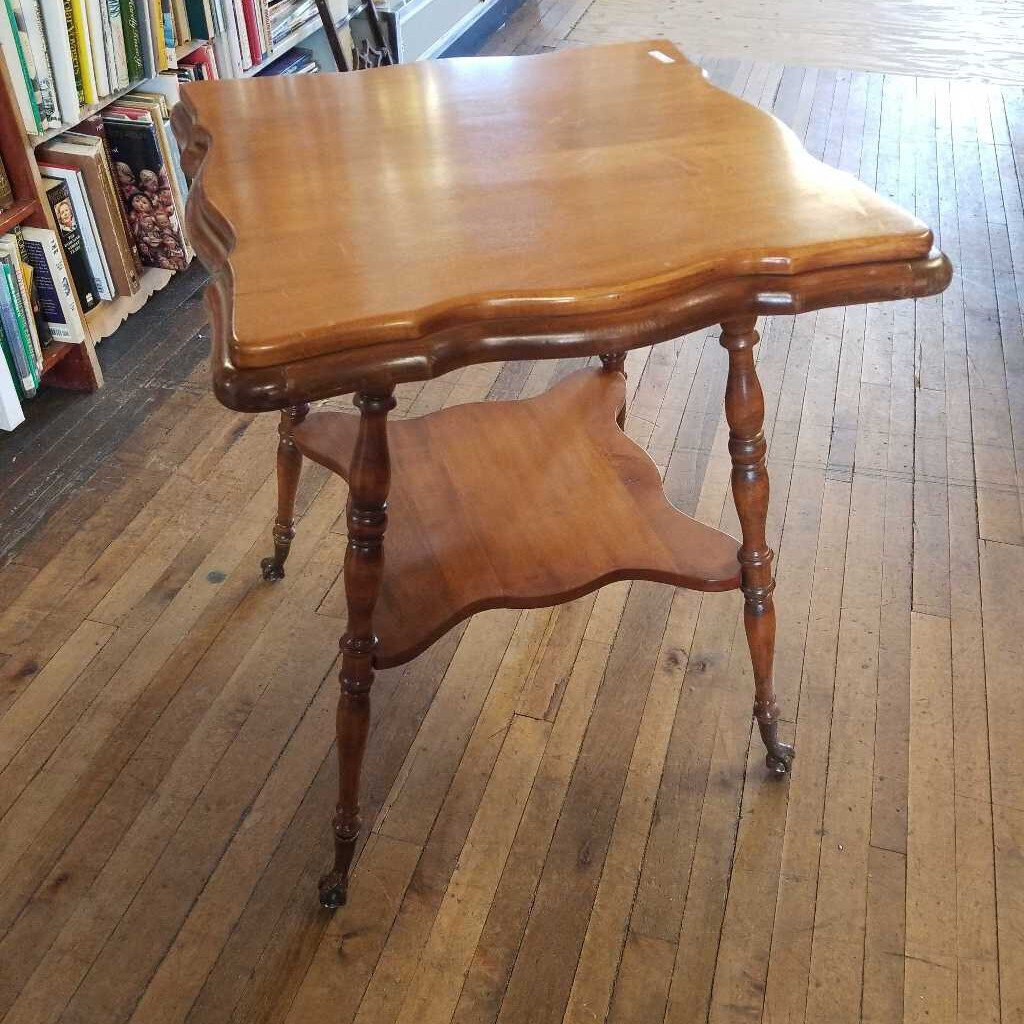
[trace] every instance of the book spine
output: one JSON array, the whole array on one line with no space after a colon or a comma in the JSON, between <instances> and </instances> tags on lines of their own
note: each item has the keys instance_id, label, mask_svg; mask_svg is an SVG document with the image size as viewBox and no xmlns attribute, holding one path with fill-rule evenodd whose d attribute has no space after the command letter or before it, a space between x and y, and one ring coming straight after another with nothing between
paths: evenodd
<instances>
[{"instance_id":1,"label":"book spine","mask_svg":"<svg viewBox=\"0 0 1024 1024\"><path fill-rule=\"evenodd\" d=\"M0 211L5 210L13 204L14 200L13 192L2 159L0 159Z\"/></svg>"},{"instance_id":2,"label":"book spine","mask_svg":"<svg viewBox=\"0 0 1024 1024\"><path fill-rule=\"evenodd\" d=\"M79 58L83 84L84 102L90 104L97 102L98 96L96 75L93 68L92 51L92 43L90 35L89 21L86 9L86 0L71 0L75 33L75 43Z\"/></svg>"},{"instance_id":3,"label":"book spine","mask_svg":"<svg viewBox=\"0 0 1024 1024\"><path fill-rule=\"evenodd\" d=\"M39 298L40 310L53 338L60 342L69 340L70 332L66 323L60 302L56 284L53 279L42 245L31 241L27 246L29 258L34 270L34 277Z\"/></svg>"},{"instance_id":4,"label":"book spine","mask_svg":"<svg viewBox=\"0 0 1024 1024\"><path fill-rule=\"evenodd\" d=\"M79 119L81 102L79 82L76 78L77 55L73 54L71 42L73 31L69 32L64 0L35 0L39 4L40 22L49 54L61 120L66 124L73 124Z\"/></svg>"},{"instance_id":5,"label":"book spine","mask_svg":"<svg viewBox=\"0 0 1024 1024\"><path fill-rule=\"evenodd\" d=\"M25 417L19 400L18 391L15 381L17 376L16 370L7 349L6 344L0 330L0 352L3 356L0 360L0 428L12 430L24 421Z\"/></svg>"},{"instance_id":6,"label":"book spine","mask_svg":"<svg viewBox=\"0 0 1024 1024\"><path fill-rule=\"evenodd\" d=\"M34 70L41 122L44 128L58 127L62 124L61 113L50 56L44 33L40 0L13 0L16 17L23 26L24 37Z\"/></svg>"},{"instance_id":7,"label":"book spine","mask_svg":"<svg viewBox=\"0 0 1024 1024\"><path fill-rule=\"evenodd\" d=\"M111 91L104 42L104 33L101 16L100 0L85 0L84 5L88 26L92 68L95 79L97 93L101 97L108 95Z\"/></svg>"},{"instance_id":8,"label":"book spine","mask_svg":"<svg viewBox=\"0 0 1024 1024\"><path fill-rule=\"evenodd\" d=\"M112 68L112 86L116 81L116 88L121 89L127 87L129 83L128 69L124 30L120 0L106 0L106 21L109 26L109 33L110 45L109 62Z\"/></svg>"},{"instance_id":9,"label":"book spine","mask_svg":"<svg viewBox=\"0 0 1024 1024\"><path fill-rule=\"evenodd\" d=\"M175 30L173 11L171 3L171 0L160 0L161 21L163 28L165 48L169 51L173 51L176 47L178 42ZM168 54L168 61L170 58L170 54Z\"/></svg>"},{"instance_id":10,"label":"book spine","mask_svg":"<svg viewBox=\"0 0 1024 1024\"><path fill-rule=\"evenodd\" d=\"M61 5L63 10L65 29L67 36L71 65L78 97L79 106L86 103L82 66L80 59L72 0L62 0Z\"/></svg>"},{"instance_id":11,"label":"book spine","mask_svg":"<svg viewBox=\"0 0 1024 1024\"><path fill-rule=\"evenodd\" d=\"M18 271L24 286L24 298L31 313L30 324L41 364L43 359L42 348L48 347L53 341L48 326L42 316L33 268L29 259L24 230L20 224L12 228L9 238L16 244L19 257Z\"/></svg>"},{"instance_id":12,"label":"book spine","mask_svg":"<svg viewBox=\"0 0 1024 1024\"><path fill-rule=\"evenodd\" d=\"M223 0L227 26L223 38L230 57L230 63L237 77L252 64L247 62L247 48L243 41L238 19L239 12L238 7L239 0Z\"/></svg>"},{"instance_id":13,"label":"book spine","mask_svg":"<svg viewBox=\"0 0 1024 1024\"><path fill-rule=\"evenodd\" d=\"M156 66L158 72L166 70L169 66L161 0L147 0L150 18L151 34L154 50Z\"/></svg>"},{"instance_id":14,"label":"book spine","mask_svg":"<svg viewBox=\"0 0 1024 1024\"><path fill-rule=\"evenodd\" d=\"M187 14L190 33L193 39L209 39L212 35L212 27L206 22L206 14L202 0L184 0Z\"/></svg>"},{"instance_id":15,"label":"book spine","mask_svg":"<svg viewBox=\"0 0 1024 1024\"><path fill-rule=\"evenodd\" d=\"M0 270L4 279L0 287L0 326L2 326L4 339L15 370L15 378L23 397L31 397L36 393L38 386L38 375L28 356L19 327L13 297L14 287L10 279L11 269L7 261L0 261Z\"/></svg>"},{"instance_id":16,"label":"book spine","mask_svg":"<svg viewBox=\"0 0 1024 1024\"><path fill-rule=\"evenodd\" d=\"M4 0L4 8L0 15L0 38L11 75L26 128L31 133L38 133L41 129L40 114L33 80L26 58L19 29L10 0Z\"/></svg>"},{"instance_id":17,"label":"book spine","mask_svg":"<svg viewBox=\"0 0 1024 1024\"><path fill-rule=\"evenodd\" d=\"M20 264L20 251L15 247L13 251L8 250L5 255L10 262L14 287L14 295L16 310L20 325L24 328L25 340L34 366L40 367L43 359L41 348L36 330L23 270ZM5 236L3 241L10 242L11 238Z\"/></svg>"},{"instance_id":18,"label":"book spine","mask_svg":"<svg viewBox=\"0 0 1024 1024\"><path fill-rule=\"evenodd\" d=\"M58 230L58 235L67 267L75 286L82 309L87 312L98 304L96 288L85 252L84 241L74 215L74 209L66 182L61 181L47 190L47 198L50 203Z\"/></svg>"},{"instance_id":19,"label":"book spine","mask_svg":"<svg viewBox=\"0 0 1024 1024\"><path fill-rule=\"evenodd\" d=\"M243 8L248 45L253 64L259 64L263 58L263 54L258 27L254 0L243 0Z\"/></svg>"},{"instance_id":20,"label":"book spine","mask_svg":"<svg viewBox=\"0 0 1024 1024\"><path fill-rule=\"evenodd\" d=\"M84 188L84 182L80 172L72 172L67 180L70 194L78 218L87 258L99 298L103 300L113 300L115 293L109 270L92 207ZM54 168L49 168L51 174Z\"/></svg>"},{"instance_id":21,"label":"book spine","mask_svg":"<svg viewBox=\"0 0 1024 1024\"><path fill-rule=\"evenodd\" d=\"M27 247L30 259L36 269L39 281L40 304L55 340L76 344L83 343L85 335L84 327L75 302L70 275L62 255L60 243L55 233L45 229L28 227L25 231Z\"/></svg>"},{"instance_id":22,"label":"book spine","mask_svg":"<svg viewBox=\"0 0 1024 1024\"><path fill-rule=\"evenodd\" d=\"M145 73L142 51L140 28L135 4L135 0L120 0L121 19L123 30L128 77L130 81L136 81L144 77Z\"/></svg>"},{"instance_id":23,"label":"book spine","mask_svg":"<svg viewBox=\"0 0 1024 1024\"><path fill-rule=\"evenodd\" d=\"M143 78L153 78L158 72L150 23L150 9L148 0L131 0L137 19L141 57L143 65Z\"/></svg>"},{"instance_id":24,"label":"book spine","mask_svg":"<svg viewBox=\"0 0 1024 1024\"><path fill-rule=\"evenodd\" d=\"M10 256L5 256L2 261L5 279L14 315L14 324L33 386L33 395L38 387L40 381L38 360L32 345L21 297L21 291L16 271Z\"/></svg>"},{"instance_id":25,"label":"book spine","mask_svg":"<svg viewBox=\"0 0 1024 1024\"><path fill-rule=\"evenodd\" d=\"M107 73L108 91L112 93L121 87L118 72L114 50L112 26L110 21L109 8L109 0L98 0L97 6L103 57Z\"/></svg>"}]
</instances>

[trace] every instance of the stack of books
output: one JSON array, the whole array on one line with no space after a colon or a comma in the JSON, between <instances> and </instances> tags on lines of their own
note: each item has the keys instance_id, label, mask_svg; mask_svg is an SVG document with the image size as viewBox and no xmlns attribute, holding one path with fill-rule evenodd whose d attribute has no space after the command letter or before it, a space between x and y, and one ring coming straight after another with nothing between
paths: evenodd
<instances>
[{"instance_id":1,"label":"stack of books","mask_svg":"<svg viewBox=\"0 0 1024 1024\"><path fill-rule=\"evenodd\" d=\"M136 91L106 107L101 114L87 118L72 132L65 133L37 149L37 160L72 279L83 310L90 311L98 302L137 293L143 267L184 270L192 254L182 231L186 185L180 167L179 153L169 127L169 108L163 95Z\"/></svg>"},{"instance_id":2,"label":"stack of books","mask_svg":"<svg viewBox=\"0 0 1024 1024\"><path fill-rule=\"evenodd\" d=\"M269 11L272 43L275 47L288 36L319 16L314 0L269 0Z\"/></svg>"},{"instance_id":3,"label":"stack of books","mask_svg":"<svg viewBox=\"0 0 1024 1024\"><path fill-rule=\"evenodd\" d=\"M30 136L77 124L89 108L143 80L178 67L178 50L197 48L191 42L209 39L226 28L222 13L222 0L4 0L0 16L0 48L9 68L21 117Z\"/></svg>"},{"instance_id":4,"label":"stack of books","mask_svg":"<svg viewBox=\"0 0 1024 1024\"><path fill-rule=\"evenodd\" d=\"M281 75L290 75L315 73L320 70L312 52L307 48L296 47L271 62L258 72L258 77Z\"/></svg>"}]
</instances>

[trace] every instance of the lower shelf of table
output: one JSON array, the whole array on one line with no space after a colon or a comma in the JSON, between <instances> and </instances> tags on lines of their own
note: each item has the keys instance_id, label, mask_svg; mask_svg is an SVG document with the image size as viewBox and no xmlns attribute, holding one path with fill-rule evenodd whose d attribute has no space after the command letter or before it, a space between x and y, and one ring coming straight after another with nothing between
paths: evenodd
<instances>
[{"instance_id":1,"label":"lower shelf of table","mask_svg":"<svg viewBox=\"0 0 1024 1024\"><path fill-rule=\"evenodd\" d=\"M485 608L526 608L559 604L621 579L645 579L703 591L725 591L739 586L738 541L677 511L666 498L658 470L644 451L620 431L614 418L625 402L625 381L620 373L586 369L572 374L546 394L529 400L461 405L422 417L388 424L392 469L382 588L375 615L375 629L380 641L375 661L382 668L402 663L417 655L458 622ZM295 431L295 441L306 456L347 478L359 417L326 409L312 414Z\"/></svg>"}]
</instances>

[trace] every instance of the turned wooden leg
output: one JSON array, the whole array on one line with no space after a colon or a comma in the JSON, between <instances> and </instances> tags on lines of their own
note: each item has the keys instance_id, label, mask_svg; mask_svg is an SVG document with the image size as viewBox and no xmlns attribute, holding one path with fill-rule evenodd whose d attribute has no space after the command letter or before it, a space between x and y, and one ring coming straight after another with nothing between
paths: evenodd
<instances>
[{"instance_id":1,"label":"turned wooden leg","mask_svg":"<svg viewBox=\"0 0 1024 1024\"><path fill-rule=\"evenodd\" d=\"M273 533L274 555L260 561L264 580L273 581L284 578L284 566L294 534L294 509L302 462L302 455L294 442L292 434L293 428L304 420L310 408L307 403L281 410L277 457L278 507Z\"/></svg>"},{"instance_id":2,"label":"turned wooden leg","mask_svg":"<svg viewBox=\"0 0 1024 1024\"><path fill-rule=\"evenodd\" d=\"M732 489L743 536L739 555L744 603L744 620L755 680L755 698L753 710L767 752L766 765L775 774L784 775L789 772L796 751L778 740L778 710L773 685L773 668L776 622L772 593L775 585L772 570L773 554L766 539L766 521L769 497L769 481L766 465L766 442L763 434L764 400L754 361L754 348L759 338L755 329L756 317L746 317L724 322L721 343L729 352L729 370L725 402L726 415L730 430L729 449L732 461Z\"/></svg>"},{"instance_id":3,"label":"turned wooden leg","mask_svg":"<svg viewBox=\"0 0 1024 1024\"><path fill-rule=\"evenodd\" d=\"M619 371L625 378L625 363L626 353L617 353L603 354L599 357L605 371L610 372ZM616 417L619 428L625 430L626 411L625 404Z\"/></svg>"},{"instance_id":4,"label":"turned wooden leg","mask_svg":"<svg viewBox=\"0 0 1024 1024\"><path fill-rule=\"evenodd\" d=\"M361 827L359 801L361 769L369 726L370 692L374 677L373 660L378 641L371 621L380 590L383 562L383 541L387 523L387 498L390 480L390 468L385 419L396 403L390 391L379 393L359 393L354 401L362 414L350 470L350 494L347 506L348 544L343 565L348 617L346 631L341 640L342 664L340 675L341 692L337 712L337 741L339 764L339 797L333 824L335 843L335 867L319 881L319 900L324 907L332 909L345 904L349 872Z\"/></svg>"}]
</instances>

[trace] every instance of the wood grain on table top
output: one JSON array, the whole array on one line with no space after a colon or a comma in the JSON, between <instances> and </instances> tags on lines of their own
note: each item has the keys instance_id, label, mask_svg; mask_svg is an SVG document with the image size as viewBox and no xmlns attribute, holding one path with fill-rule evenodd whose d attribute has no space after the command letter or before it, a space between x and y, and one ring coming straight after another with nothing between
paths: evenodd
<instances>
[{"instance_id":1,"label":"wood grain on table top","mask_svg":"<svg viewBox=\"0 0 1024 1024\"><path fill-rule=\"evenodd\" d=\"M829 268L918 260L928 256L933 236L925 224L848 176L811 158L781 121L712 86L670 43L652 41L514 58L475 58L425 62L345 75L291 76L187 84L174 120L191 170L202 170L191 200L190 225L203 260L231 281L227 356L237 368L268 367L371 345L423 339L458 324L563 317L566 330L585 329L589 319L645 306L708 284L756 275L789 276Z\"/></svg>"}]
</instances>

